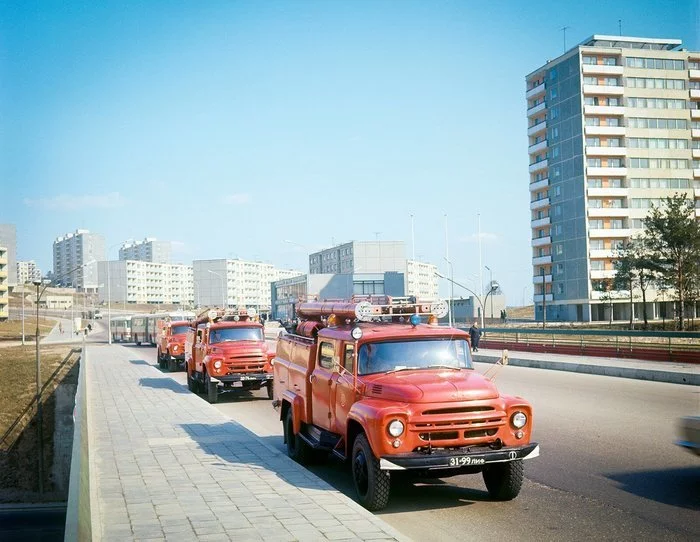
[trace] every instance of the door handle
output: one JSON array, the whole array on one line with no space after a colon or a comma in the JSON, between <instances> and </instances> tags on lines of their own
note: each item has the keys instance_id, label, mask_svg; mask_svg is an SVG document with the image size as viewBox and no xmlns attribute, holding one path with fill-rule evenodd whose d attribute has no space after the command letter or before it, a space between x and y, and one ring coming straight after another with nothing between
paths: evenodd
<instances>
[{"instance_id":1,"label":"door handle","mask_svg":"<svg viewBox=\"0 0 700 542\"><path fill-rule=\"evenodd\" d=\"M315 380L316 378L314 374L311 374L309 377L309 382L312 384Z\"/></svg>"}]
</instances>

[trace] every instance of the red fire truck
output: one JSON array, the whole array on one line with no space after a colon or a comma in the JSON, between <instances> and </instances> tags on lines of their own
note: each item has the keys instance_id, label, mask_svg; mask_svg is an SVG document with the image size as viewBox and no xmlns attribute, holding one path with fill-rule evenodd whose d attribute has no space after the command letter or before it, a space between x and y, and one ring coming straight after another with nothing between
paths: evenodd
<instances>
[{"instance_id":1,"label":"red fire truck","mask_svg":"<svg viewBox=\"0 0 700 542\"><path fill-rule=\"evenodd\" d=\"M210 403L216 403L221 392L238 389L245 390L256 390L267 386L268 396L272 398L272 378L270 360L275 354L268 349L264 336L262 324L254 320L255 314L254 308L230 311L209 311L192 322L185 339L185 360L188 388L193 392L206 394Z\"/></svg>"},{"instance_id":2,"label":"red fire truck","mask_svg":"<svg viewBox=\"0 0 700 542\"><path fill-rule=\"evenodd\" d=\"M493 383L473 368L468 334L460 329L437 326L438 318L447 314L447 303L395 305L389 298L383 305L361 303L301 303L296 310L301 320L295 334L281 335L274 360L274 407L279 408L288 455L302 464L312 456L332 454L350 462L355 489L361 503L370 510L382 509L388 503L392 473L409 472L425 476L443 477L471 473L481 473L490 495L497 500L511 500L519 494L523 479L523 460L539 455L539 444L530 441L532 429L532 407L525 399L500 394Z\"/></svg>"}]
</instances>

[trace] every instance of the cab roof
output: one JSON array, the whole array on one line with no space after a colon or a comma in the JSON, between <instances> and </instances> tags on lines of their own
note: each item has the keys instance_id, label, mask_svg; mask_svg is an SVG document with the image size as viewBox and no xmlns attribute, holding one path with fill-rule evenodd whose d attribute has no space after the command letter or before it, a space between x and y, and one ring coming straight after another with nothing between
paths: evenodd
<instances>
[{"instance_id":1,"label":"cab roof","mask_svg":"<svg viewBox=\"0 0 700 542\"><path fill-rule=\"evenodd\" d=\"M414 326L409 323L383 322L359 322L354 324L323 328L318 331L318 338L325 337L329 338L354 341L351 335L353 328L358 327L364 332L360 341L390 340L395 339L438 338L468 338L469 336L466 331L455 328L433 325L422 323Z\"/></svg>"}]
</instances>

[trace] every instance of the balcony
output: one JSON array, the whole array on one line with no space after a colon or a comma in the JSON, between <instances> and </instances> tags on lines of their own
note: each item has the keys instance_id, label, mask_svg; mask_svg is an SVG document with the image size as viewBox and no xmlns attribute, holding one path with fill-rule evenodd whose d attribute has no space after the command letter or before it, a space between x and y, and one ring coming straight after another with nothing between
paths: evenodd
<instances>
[{"instance_id":1,"label":"balcony","mask_svg":"<svg viewBox=\"0 0 700 542\"><path fill-rule=\"evenodd\" d=\"M627 133L624 126L585 126L585 135L594 135L617 136L623 136Z\"/></svg>"},{"instance_id":2,"label":"balcony","mask_svg":"<svg viewBox=\"0 0 700 542\"><path fill-rule=\"evenodd\" d=\"M606 238L628 238L633 234L633 230L626 228L619 229L609 228L605 228L601 229L589 229L589 237L593 239Z\"/></svg>"},{"instance_id":3,"label":"balcony","mask_svg":"<svg viewBox=\"0 0 700 542\"><path fill-rule=\"evenodd\" d=\"M692 158L696 159L700 158L700 149L692 149Z\"/></svg>"},{"instance_id":4,"label":"balcony","mask_svg":"<svg viewBox=\"0 0 700 542\"><path fill-rule=\"evenodd\" d=\"M591 187L587 189L587 195L590 197L625 197L629 195L629 188L614 188L610 187L600 188L595 188Z\"/></svg>"},{"instance_id":5,"label":"balcony","mask_svg":"<svg viewBox=\"0 0 700 542\"><path fill-rule=\"evenodd\" d=\"M526 92L526 99L531 99L536 96L545 92L545 85L544 83L540 83L539 85L530 89Z\"/></svg>"},{"instance_id":6,"label":"balcony","mask_svg":"<svg viewBox=\"0 0 700 542\"><path fill-rule=\"evenodd\" d=\"M600 259L604 258L611 259L615 257L614 251L611 249L591 249L589 252L589 257L592 259Z\"/></svg>"},{"instance_id":7,"label":"balcony","mask_svg":"<svg viewBox=\"0 0 700 542\"><path fill-rule=\"evenodd\" d=\"M627 175L627 167L607 167L587 166L586 172L589 177L618 177Z\"/></svg>"},{"instance_id":8,"label":"balcony","mask_svg":"<svg viewBox=\"0 0 700 542\"><path fill-rule=\"evenodd\" d=\"M700 89L690 89L690 98L693 99L700 99Z\"/></svg>"},{"instance_id":9,"label":"balcony","mask_svg":"<svg viewBox=\"0 0 700 542\"><path fill-rule=\"evenodd\" d=\"M542 121L534 125L528 127L528 131L527 134L528 136L532 136L544 130L546 130L547 125L546 121Z\"/></svg>"},{"instance_id":10,"label":"balcony","mask_svg":"<svg viewBox=\"0 0 700 542\"><path fill-rule=\"evenodd\" d=\"M530 202L530 209L532 210L536 210L541 209L550 205L550 201L548 197L547 197L536 200Z\"/></svg>"},{"instance_id":11,"label":"balcony","mask_svg":"<svg viewBox=\"0 0 700 542\"><path fill-rule=\"evenodd\" d=\"M616 274L616 270L591 270L590 279L605 279L614 278Z\"/></svg>"},{"instance_id":12,"label":"balcony","mask_svg":"<svg viewBox=\"0 0 700 542\"><path fill-rule=\"evenodd\" d=\"M548 264L552 263L552 256L550 255L544 255L546 256L537 257L533 258L532 262L533 266Z\"/></svg>"},{"instance_id":13,"label":"balcony","mask_svg":"<svg viewBox=\"0 0 700 542\"><path fill-rule=\"evenodd\" d=\"M613 218L627 217L629 214L629 208L600 208L588 207L588 216L592 218L610 217Z\"/></svg>"},{"instance_id":14,"label":"balcony","mask_svg":"<svg viewBox=\"0 0 700 542\"><path fill-rule=\"evenodd\" d=\"M691 131L691 137L694 139L700 139L700 129L696 128L692 128Z\"/></svg>"},{"instance_id":15,"label":"balcony","mask_svg":"<svg viewBox=\"0 0 700 542\"><path fill-rule=\"evenodd\" d=\"M584 105L584 113L587 115L616 115L620 116L625 114L625 108L622 106L591 105L590 105Z\"/></svg>"},{"instance_id":16,"label":"balcony","mask_svg":"<svg viewBox=\"0 0 700 542\"><path fill-rule=\"evenodd\" d=\"M700 119L700 109L691 109L690 111L691 119L695 119L696 120Z\"/></svg>"},{"instance_id":17,"label":"balcony","mask_svg":"<svg viewBox=\"0 0 700 542\"><path fill-rule=\"evenodd\" d=\"M535 115L543 111L546 107L545 101L540 103L527 109L527 116L530 117Z\"/></svg>"},{"instance_id":18,"label":"balcony","mask_svg":"<svg viewBox=\"0 0 700 542\"><path fill-rule=\"evenodd\" d=\"M700 169L693 169L693 174L694 178L700 178Z\"/></svg>"},{"instance_id":19,"label":"balcony","mask_svg":"<svg viewBox=\"0 0 700 542\"><path fill-rule=\"evenodd\" d=\"M624 87L620 86L594 85L583 84L583 91L584 95L588 94L599 95L607 95L622 96L624 92Z\"/></svg>"},{"instance_id":20,"label":"balcony","mask_svg":"<svg viewBox=\"0 0 700 542\"><path fill-rule=\"evenodd\" d=\"M689 69L689 78L692 79L700 79L700 70L698 69Z\"/></svg>"},{"instance_id":21,"label":"balcony","mask_svg":"<svg viewBox=\"0 0 700 542\"><path fill-rule=\"evenodd\" d=\"M549 236L544 236L546 237L541 237L533 239L532 238L531 245L533 247L538 247L548 245L552 244L551 243L551 237Z\"/></svg>"},{"instance_id":22,"label":"balcony","mask_svg":"<svg viewBox=\"0 0 700 542\"><path fill-rule=\"evenodd\" d=\"M529 191L532 192L536 192L541 190L549 186L549 182L548 178L547 178L537 181L531 182L529 186Z\"/></svg>"},{"instance_id":23,"label":"balcony","mask_svg":"<svg viewBox=\"0 0 700 542\"><path fill-rule=\"evenodd\" d=\"M538 219L535 219L531 221L531 228L537 228L551 224L551 220L549 216Z\"/></svg>"},{"instance_id":24,"label":"balcony","mask_svg":"<svg viewBox=\"0 0 700 542\"><path fill-rule=\"evenodd\" d=\"M548 166L548 160L544 159L529 165L529 171L530 173L534 173L542 170L547 168Z\"/></svg>"},{"instance_id":25,"label":"balcony","mask_svg":"<svg viewBox=\"0 0 700 542\"><path fill-rule=\"evenodd\" d=\"M546 138L545 140L539 142L529 146L528 151L529 154L535 154L542 150L546 149L548 145Z\"/></svg>"},{"instance_id":26,"label":"balcony","mask_svg":"<svg viewBox=\"0 0 700 542\"><path fill-rule=\"evenodd\" d=\"M543 282L547 283L551 283L552 281L552 276L553 275L550 274L546 275L537 275L533 276L533 284L542 284Z\"/></svg>"},{"instance_id":27,"label":"balcony","mask_svg":"<svg viewBox=\"0 0 700 542\"><path fill-rule=\"evenodd\" d=\"M533 301L536 303L542 303L543 299L543 295L541 294L537 294L533 296ZM553 301L553 297L551 293L547 293L549 294L546 294L546 301L549 302Z\"/></svg>"},{"instance_id":28,"label":"balcony","mask_svg":"<svg viewBox=\"0 0 700 542\"><path fill-rule=\"evenodd\" d=\"M623 157L627 155L627 147L610 147L590 146L586 146L586 156L608 156Z\"/></svg>"},{"instance_id":29,"label":"balcony","mask_svg":"<svg viewBox=\"0 0 700 542\"><path fill-rule=\"evenodd\" d=\"M0 270L0 278L8 278L8 272L5 268L5 270Z\"/></svg>"},{"instance_id":30,"label":"balcony","mask_svg":"<svg viewBox=\"0 0 700 542\"><path fill-rule=\"evenodd\" d=\"M582 73L585 75L601 74L606 75L622 75L623 73L624 67L620 65L609 65L587 64L582 64Z\"/></svg>"}]
</instances>

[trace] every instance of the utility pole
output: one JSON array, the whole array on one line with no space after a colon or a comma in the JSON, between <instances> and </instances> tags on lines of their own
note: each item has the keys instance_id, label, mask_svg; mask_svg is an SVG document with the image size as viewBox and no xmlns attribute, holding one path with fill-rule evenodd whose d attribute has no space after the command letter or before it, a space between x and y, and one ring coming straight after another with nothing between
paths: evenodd
<instances>
[{"instance_id":1,"label":"utility pole","mask_svg":"<svg viewBox=\"0 0 700 542\"><path fill-rule=\"evenodd\" d=\"M479 292L480 300L483 295L484 289L483 290L482 251L481 224L480 219L480 213L478 213L478 229L479 263ZM480 303L482 306L480 322L482 331L484 328L484 310L483 303Z\"/></svg>"},{"instance_id":2,"label":"utility pole","mask_svg":"<svg viewBox=\"0 0 700 542\"><path fill-rule=\"evenodd\" d=\"M567 49L566 34L566 30L572 27L568 26L565 26L560 29L563 31L564 50L565 53Z\"/></svg>"}]
</instances>

